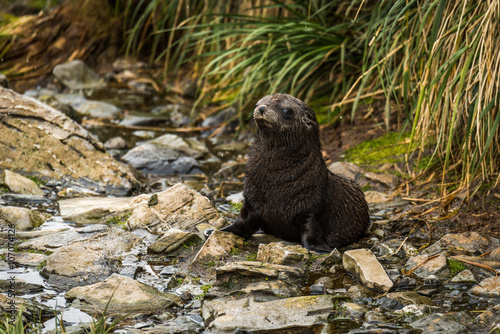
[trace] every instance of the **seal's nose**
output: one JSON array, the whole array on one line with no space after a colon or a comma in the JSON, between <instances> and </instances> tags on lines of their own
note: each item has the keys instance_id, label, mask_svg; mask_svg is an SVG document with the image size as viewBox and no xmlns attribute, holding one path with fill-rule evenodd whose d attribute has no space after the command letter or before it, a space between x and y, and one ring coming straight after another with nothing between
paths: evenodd
<instances>
[{"instance_id":1,"label":"seal's nose","mask_svg":"<svg viewBox=\"0 0 500 334\"><path fill-rule=\"evenodd\" d=\"M258 109L261 114L263 114L265 111L267 107L264 105L260 105Z\"/></svg>"}]
</instances>

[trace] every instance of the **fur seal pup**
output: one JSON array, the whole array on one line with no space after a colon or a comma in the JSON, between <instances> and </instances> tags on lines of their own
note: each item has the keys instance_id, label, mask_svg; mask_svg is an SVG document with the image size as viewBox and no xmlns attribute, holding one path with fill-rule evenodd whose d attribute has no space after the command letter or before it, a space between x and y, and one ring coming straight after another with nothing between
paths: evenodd
<instances>
[{"instance_id":1,"label":"fur seal pup","mask_svg":"<svg viewBox=\"0 0 500 334\"><path fill-rule=\"evenodd\" d=\"M253 115L257 128L254 144L251 149L245 171L244 192L244 201L239 216L232 225L221 229L248 238L260 228L264 232L289 241L300 242L308 249L320 252L329 252L334 248L348 245L361 238L370 223L368 206L360 188L354 181L332 173L327 168L322 156L318 124L314 111L302 101L288 94L274 94L262 98L256 105Z\"/></svg>"}]
</instances>

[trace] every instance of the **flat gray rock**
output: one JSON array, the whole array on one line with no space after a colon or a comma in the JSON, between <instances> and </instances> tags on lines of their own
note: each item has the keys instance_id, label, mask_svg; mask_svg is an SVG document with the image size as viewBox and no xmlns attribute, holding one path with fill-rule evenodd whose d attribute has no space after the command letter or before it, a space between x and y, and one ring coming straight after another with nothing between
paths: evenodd
<instances>
[{"instance_id":1,"label":"flat gray rock","mask_svg":"<svg viewBox=\"0 0 500 334\"><path fill-rule=\"evenodd\" d=\"M259 245L257 257L257 261L261 261L276 264L290 264L297 263L303 261L308 261L310 257L309 251L300 245L293 245L285 244L282 242L273 242L275 243L263 244Z\"/></svg>"},{"instance_id":2,"label":"flat gray rock","mask_svg":"<svg viewBox=\"0 0 500 334\"><path fill-rule=\"evenodd\" d=\"M54 67L53 72L54 76L66 86L69 88L74 90L83 89L99 88L99 87L103 86L103 83L98 75L91 69L81 60L75 60L70 62L63 64L58 65Z\"/></svg>"},{"instance_id":3,"label":"flat gray rock","mask_svg":"<svg viewBox=\"0 0 500 334\"><path fill-rule=\"evenodd\" d=\"M105 280L105 281L91 285L78 287L72 289L65 294L65 298L72 301L72 306L81 310L91 312L103 312L106 307L108 313L147 313L165 309L175 304L180 306L182 303L179 297L169 293L161 292L152 287L125 276L114 274Z\"/></svg>"},{"instance_id":4,"label":"flat gray rock","mask_svg":"<svg viewBox=\"0 0 500 334\"><path fill-rule=\"evenodd\" d=\"M118 270L108 260L101 252L93 250L88 247L80 245L69 245L58 248L46 260L46 264L42 270L41 275L47 278L50 284L58 286L71 287L94 283L102 281Z\"/></svg>"},{"instance_id":5,"label":"flat gray rock","mask_svg":"<svg viewBox=\"0 0 500 334\"><path fill-rule=\"evenodd\" d=\"M10 189L13 192L19 194L31 195L44 196L45 193L41 190L35 182L19 174L12 172L8 170L4 170L4 172L0 176L0 185L3 185Z\"/></svg>"},{"instance_id":6,"label":"flat gray rock","mask_svg":"<svg viewBox=\"0 0 500 334\"><path fill-rule=\"evenodd\" d=\"M59 111L37 100L0 87L0 116L3 120L0 124L0 166L10 166L10 170L14 172L22 171L26 175L33 175L43 180L59 183L64 187L77 187L91 189L96 192L117 195L127 195L134 187L138 186L138 182L129 170L117 161L104 150L103 144L81 126Z\"/></svg>"},{"instance_id":7,"label":"flat gray rock","mask_svg":"<svg viewBox=\"0 0 500 334\"><path fill-rule=\"evenodd\" d=\"M167 134L162 136L148 141L128 151L122 158L125 161L137 169L145 173L163 175L188 174L197 174L201 173L200 164L198 160L208 155L208 150L203 144L195 139L184 139L176 135L171 134Z\"/></svg>"},{"instance_id":8,"label":"flat gray rock","mask_svg":"<svg viewBox=\"0 0 500 334\"><path fill-rule=\"evenodd\" d=\"M184 185L179 183L160 193L153 195L147 195L148 201L142 201L133 209L133 213L128 220L127 225L131 230L142 228L146 228L154 232L160 233L164 233L172 228L177 228L188 231L194 231L196 225L203 223L208 223L214 225L216 221L220 218L219 215L208 199L192 189ZM153 196L156 196L156 200L149 203Z\"/></svg>"},{"instance_id":9,"label":"flat gray rock","mask_svg":"<svg viewBox=\"0 0 500 334\"><path fill-rule=\"evenodd\" d=\"M88 116L95 118L112 118L118 116L121 112L119 108L109 103L98 101L86 100L79 103L72 104L72 107L80 114Z\"/></svg>"},{"instance_id":10,"label":"flat gray rock","mask_svg":"<svg viewBox=\"0 0 500 334\"><path fill-rule=\"evenodd\" d=\"M410 257L405 265L405 270L409 271L414 269L413 273L418 277L425 278L431 275L437 276L440 280L444 280L448 279L450 275L450 271L448 267L446 255L442 253L437 256L431 257L428 255L418 255Z\"/></svg>"},{"instance_id":11,"label":"flat gray rock","mask_svg":"<svg viewBox=\"0 0 500 334\"><path fill-rule=\"evenodd\" d=\"M46 216L35 210L32 210L27 208L10 206L6 206L4 207L0 207L0 226L7 226L14 225L17 231L25 231L30 230L41 225L45 222Z\"/></svg>"},{"instance_id":12,"label":"flat gray rock","mask_svg":"<svg viewBox=\"0 0 500 334\"><path fill-rule=\"evenodd\" d=\"M299 297L289 298L266 302L257 302L252 298L235 300L227 299L220 299L212 301L205 301L202 307L202 316L208 328L221 331L233 331L237 329L242 330L261 331L300 328L302 329L311 327L315 324L325 322L333 309L336 301L335 296L305 296Z\"/></svg>"}]
</instances>

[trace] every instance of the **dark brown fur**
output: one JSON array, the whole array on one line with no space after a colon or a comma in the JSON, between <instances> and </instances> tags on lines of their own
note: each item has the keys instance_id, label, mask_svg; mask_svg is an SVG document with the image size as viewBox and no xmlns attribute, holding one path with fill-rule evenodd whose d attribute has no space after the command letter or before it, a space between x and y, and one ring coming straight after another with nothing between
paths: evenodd
<instances>
[{"instance_id":1,"label":"dark brown fur","mask_svg":"<svg viewBox=\"0 0 500 334\"><path fill-rule=\"evenodd\" d=\"M258 128L245 171L244 202L239 216L235 222L222 230L248 238L260 228L265 232L289 241L301 242L304 247L321 252L328 252L334 248L348 245L362 237L370 222L368 208L364 195L360 188L354 181L331 173L327 168L322 156L319 135L319 129L315 114L305 103L288 94L277 94L261 98L254 111L254 118Z\"/></svg>"}]
</instances>

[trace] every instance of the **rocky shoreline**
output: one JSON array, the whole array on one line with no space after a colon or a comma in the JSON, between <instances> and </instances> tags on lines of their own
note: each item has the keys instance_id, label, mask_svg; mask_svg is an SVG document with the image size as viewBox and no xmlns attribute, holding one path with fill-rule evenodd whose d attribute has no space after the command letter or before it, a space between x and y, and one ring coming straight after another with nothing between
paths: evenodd
<instances>
[{"instance_id":1,"label":"rocky shoreline","mask_svg":"<svg viewBox=\"0 0 500 334\"><path fill-rule=\"evenodd\" d=\"M416 205L391 191L400 181L395 175L368 171L347 162L335 162L328 167L334 172L356 180L364 188L373 224L364 239L353 245L324 255L262 233L245 240L230 233L216 231L234 220L240 207L245 153L250 143L244 135L237 141L204 133L195 137L134 131L134 141L114 138L104 144L70 117L39 100L91 119L107 117L115 122L132 125L165 123L186 124L181 111L173 106L156 109L168 110L168 115L134 116L123 112L123 106L108 106L102 101L88 103L87 97L74 92L83 89L100 89L106 85L100 77L92 74L76 75L71 73L90 70L78 62L68 73L59 69L53 73L66 88L62 91L38 89L21 95L0 87L0 170L0 223L2 244L0 266L0 306L7 311L10 305L23 306L23 315L29 323L40 314L46 330L54 330L54 309L61 313L68 333L82 333L99 314L121 319L116 333L219 333L227 332L294 333L500 333L500 244L498 239L475 231L433 235L428 221L411 218ZM151 88L136 84L129 72L128 90L151 99ZM108 75L122 81L128 68ZM208 228L216 230L208 238L205 232ZM210 119L203 126L213 125L218 120ZM75 77L84 78L84 82L76 82Z\"/></svg>"}]
</instances>

